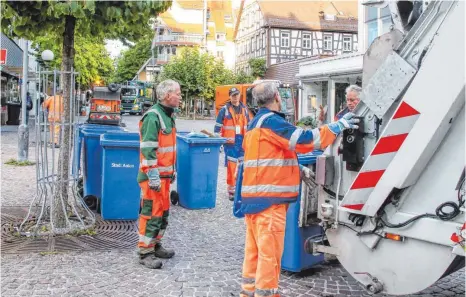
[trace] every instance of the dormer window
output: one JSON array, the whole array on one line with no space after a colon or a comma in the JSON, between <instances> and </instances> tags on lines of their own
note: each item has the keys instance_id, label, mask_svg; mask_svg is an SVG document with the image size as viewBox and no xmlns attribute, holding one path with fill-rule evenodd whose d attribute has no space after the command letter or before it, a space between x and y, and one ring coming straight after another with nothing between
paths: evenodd
<instances>
[{"instance_id":1,"label":"dormer window","mask_svg":"<svg viewBox=\"0 0 466 297\"><path fill-rule=\"evenodd\" d=\"M324 14L324 19L328 21L334 21L336 20L336 16L332 14Z\"/></svg>"}]
</instances>

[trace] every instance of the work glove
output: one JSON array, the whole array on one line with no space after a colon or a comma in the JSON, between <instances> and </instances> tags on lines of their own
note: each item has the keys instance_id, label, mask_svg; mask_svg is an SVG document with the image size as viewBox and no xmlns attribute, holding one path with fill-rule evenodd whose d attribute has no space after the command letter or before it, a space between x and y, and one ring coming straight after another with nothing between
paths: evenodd
<instances>
[{"instance_id":1,"label":"work glove","mask_svg":"<svg viewBox=\"0 0 466 297\"><path fill-rule=\"evenodd\" d=\"M178 173L174 172L170 180L170 183L173 184L175 182L177 174Z\"/></svg>"},{"instance_id":2,"label":"work glove","mask_svg":"<svg viewBox=\"0 0 466 297\"><path fill-rule=\"evenodd\" d=\"M149 178L149 187L150 189L158 192L161 188L161 181L158 169L150 169L147 174Z\"/></svg>"},{"instance_id":3,"label":"work glove","mask_svg":"<svg viewBox=\"0 0 466 297\"><path fill-rule=\"evenodd\" d=\"M359 126L355 124L359 123L359 119L353 117L356 115L348 111L348 113L344 115L341 119L335 122L328 124L328 128L332 131L331 132L338 136L343 130L350 129L357 129L360 127Z\"/></svg>"},{"instance_id":4,"label":"work glove","mask_svg":"<svg viewBox=\"0 0 466 297\"><path fill-rule=\"evenodd\" d=\"M313 178L314 178L315 175L310 168L306 167L307 166L300 165L301 172L304 177L308 179Z\"/></svg>"}]
</instances>

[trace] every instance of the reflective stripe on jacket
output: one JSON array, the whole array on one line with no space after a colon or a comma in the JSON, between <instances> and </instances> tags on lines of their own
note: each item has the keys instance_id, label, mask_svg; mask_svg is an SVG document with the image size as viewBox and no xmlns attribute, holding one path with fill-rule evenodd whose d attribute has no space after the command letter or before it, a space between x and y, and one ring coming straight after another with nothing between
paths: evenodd
<instances>
[{"instance_id":1,"label":"reflective stripe on jacket","mask_svg":"<svg viewBox=\"0 0 466 297\"><path fill-rule=\"evenodd\" d=\"M287 122L283 114L271 111L266 108L261 108L249 125L243 144L245 152L244 161L244 172L241 191L242 204L261 204L268 205L272 204L289 203L296 201L299 193L300 181L300 171L296 153L307 153L317 149L323 149L332 143L336 137L326 125L312 130L304 130Z\"/></svg>"},{"instance_id":2,"label":"reflective stripe on jacket","mask_svg":"<svg viewBox=\"0 0 466 297\"><path fill-rule=\"evenodd\" d=\"M175 122L173 118L168 116L158 104L151 109L147 111L139 122L140 138L140 172L138 176L138 182L144 181L148 179L147 174L148 170L155 168L159 170L159 173L162 178L167 178L171 177L175 171L176 157L176 133Z\"/></svg>"},{"instance_id":3,"label":"reflective stripe on jacket","mask_svg":"<svg viewBox=\"0 0 466 297\"><path fill-rule=\"evenodd\" d=\"M245 135L247 130L247 126L250 121L250 115L246 107L243 103L240 102L241 112L237 115L232 104L229 101L219 112L216 122L214 130L215 133L220 133L222 137L227 139L227 143L231 144L235 143L236 127L239 126L240 135Z\"/></svg>"}]
</instances>

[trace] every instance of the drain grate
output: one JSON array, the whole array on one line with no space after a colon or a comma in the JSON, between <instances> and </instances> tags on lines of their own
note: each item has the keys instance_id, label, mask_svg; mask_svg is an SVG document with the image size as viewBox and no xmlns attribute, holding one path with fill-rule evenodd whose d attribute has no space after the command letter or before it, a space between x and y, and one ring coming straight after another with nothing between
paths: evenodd
<instances>
[{"instance_id":1,"label":"drain grate","mask_svg":"<svg viewBox=\"0 0 466 297\"><path fill-rule=\"evenodd\" d=\"M19 237L13 236L12 228L13 224L20 223L27 213L28 207L3 207L1 210L2 235L1 254L19 254L43 252L91 251L99 251L121 249L135 249L138 241L137 230L137 221L103 221L99 215L96 216L96 221L95 230L97 234L93 236L84 235L78 236L62 236L35 238Z\"/></svg>"}]
</instances>

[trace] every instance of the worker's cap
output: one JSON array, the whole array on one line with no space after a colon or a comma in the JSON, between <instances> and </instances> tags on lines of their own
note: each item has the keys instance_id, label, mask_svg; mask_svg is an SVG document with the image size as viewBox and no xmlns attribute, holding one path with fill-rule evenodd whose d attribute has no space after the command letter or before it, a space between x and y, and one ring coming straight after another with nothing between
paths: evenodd
<instances>
[{"instance_id":1,"label":"worker's cap","mask_svg":"<svg viewBox=\"0 0 466 297\"><path fill-rule=\"evenodd\" d=\"M240 92L236 87L232 87L229 91L229 96L237 94L241 93Z\"/></svg>"}]
</instances>

